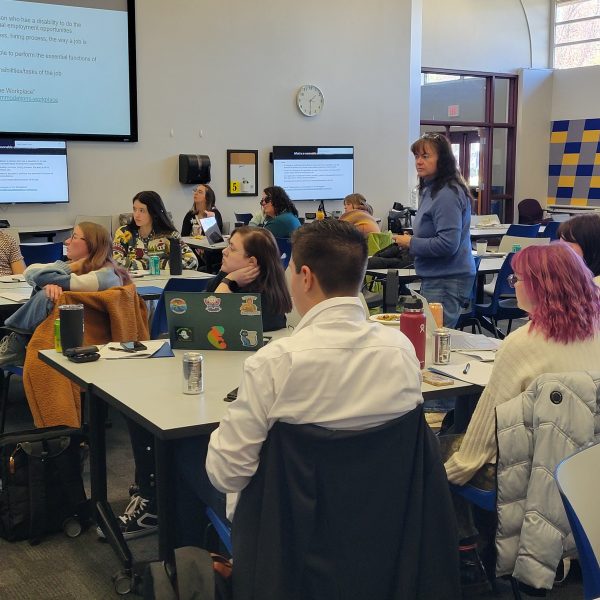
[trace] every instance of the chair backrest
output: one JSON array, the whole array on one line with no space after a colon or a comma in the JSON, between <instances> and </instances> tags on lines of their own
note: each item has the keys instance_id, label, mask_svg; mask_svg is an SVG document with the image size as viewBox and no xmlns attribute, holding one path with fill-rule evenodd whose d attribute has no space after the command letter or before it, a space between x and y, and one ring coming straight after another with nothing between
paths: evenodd
<instances>
[{"instance_id":1,"label":"chair backrest","mask_svg":"<svg viewBox=\"0 0 600 600\"><path fill-rule=\"evenodd\" d=\"M585 600L600 597L600 568L598 562L600 555L600 521L598 517L598 499L600 495L600 475L598 469L598 465L600 461L600 444L595 444L576 453L564 459L556 468L555 476L567 515L578 550L579 559L583 575L584 593Z\"/></svg>"},{"instance_id":2,"label":"chair backrest","mask_svg":"<svg viewBox=\"0 0 600 600\"><path fill-rule=\"evenodd\" d=\"M501 299L511 298L516 297L514 288L510 287L507 280L509 275L513 274L513 270L511 265L511 261L514 253L509 253L506 257L496 278L494 289L491 300L491 308L497 308Z\"/></svg>"},{"instance_id":3,"label":"chair backrest","mask_svg":"<svg viewBox=\"0 0 600 600\"><path fill-rule=\"evenodd\" d=\"M168 333L166 310L164 299L164 291L199 292L204 291L208 283L212 279L200 279L170 278L167 282L164 288L163 293L157 302L151 324L150 331L151 339L157 339L162 335Z\"/></svg>"},{"instance_id":4,"label":"chair backrest","mask_svg":"<svg viewBox=\"0 0 600 600\"><path fill-rule=\"evenodd\" d=\"M241 222L245 225L249 225L248 224L252 218L252 213L234 213L235 218L237 222Z\"/></svg>"},{"instance_id":5,"label":"chair backrest","mask_svg":"<svg viewBox=\"0 0 600 600\"><path fill-rule=\"evenodd\" d=\"M292 246L291 239L287 238L275 238L277 245L279 249L280 255L284 269L286 269L288 265L291 258L291 254Z\"/></svg>"},{"instance_id":6,"label":"chair backrest","mask_svg":"<svg viewBox=\"0 0 600 600\"><path fill-rule=\"evenodd\" d=\"M477 215L471 214L471 227L475 227L484 225L489 226L493 224L496 225L500 225L500 219L497 214Z\"/></svg>"},{"instance_id":7,"label":"chair backrest","mask_svg":"<svg viewBox=\"0 0 600 600\"><path fill-rule=\"evenodd\" d=\"M524 237L508 235L503 236L500 242L499 249L500 252L510 252L515 244L521 245L521 249L534 245L544 246L550 244L550 238Z\"/></svg>"},{"instance_id":8,"label":"chair backrest","mask_svg":"<svg viewBox=\"0 0 600 600\"><path fill-rule=\"evenodd\" d=\"M75 217L74 228L81 222L90 222L95 223L102 226L112 235L112 215L100 216L79 215Z\"/></svg>"},{"instance_id":9,"label":"chair backrest","mask_svg":"<svg viewBox=\"0 0 600 600\"><path fill-rule=\"evenodd\" d=\"M506 235L516 236L521 237L529 237L533 238L537 237L539 230L540 226L538 222L538 224L511 224L508 229Z\"/></svg>"},{"instance_id":10,"label":"chair backrest","mask_svg":"<svg viewBox=\"0 0 600 600\"><path fill-rule=\"evenodd\" d=\"M518 216L519 214L518 222L521 224L533 224L541 222L544 217L543 209L537 199L529 198L521 201L518 205Z\"/></svg>"},{"instance_id":11,"label":"chair backrest","mask_svg":"<svg viewBox=\"0 0 600 600\"><path fill-rule=\"evenodd\" d=\"M561 222L557 221L549 221L545 226L544 231L540 231L539 237L543 238L547 238L551 240L556 240L558 237L557 232Z\"/></svg>"},{"instance_id":12,"label":"chair backrest","mask_svg":"<svg viewBox=\"0 0 600 600\"><path fill-rule=\"evenodd\" d=\"M35 263L50 263L63 258L63 242L57 242L55 243L42 243L20 244L20 251L24 258L24 262L28 266Z\"/></svg>"},{"instance_id":13,"label":"chair backrest","mask_svg":"<svg viewBox=\"0 0 600 600\"><path fill-rule=\"evenodd\" d=\"M380 233L368 233L367 238L368 252L369 256L373 256L376 252L392 244L393 243L392 232L382 232Z\"/></svg>"}]
</instances>

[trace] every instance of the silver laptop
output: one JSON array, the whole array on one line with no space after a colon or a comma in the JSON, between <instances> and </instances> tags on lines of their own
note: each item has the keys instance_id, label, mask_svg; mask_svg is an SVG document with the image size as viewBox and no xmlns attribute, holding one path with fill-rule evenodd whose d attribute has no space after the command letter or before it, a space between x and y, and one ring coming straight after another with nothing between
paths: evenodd
<instances>
[{"instance_id":1,"label":"silver laptop","mask_svg":"<svg viewBox=\"0 0 600 600\"><path fill-rule=\"evenodd\" d=\"M213 216L200 219L200 223L205 236L207 240L210 245L215 245L219 243L225 241L223 237L216 221L216 218Z\"/></svg>"}]
</instances>

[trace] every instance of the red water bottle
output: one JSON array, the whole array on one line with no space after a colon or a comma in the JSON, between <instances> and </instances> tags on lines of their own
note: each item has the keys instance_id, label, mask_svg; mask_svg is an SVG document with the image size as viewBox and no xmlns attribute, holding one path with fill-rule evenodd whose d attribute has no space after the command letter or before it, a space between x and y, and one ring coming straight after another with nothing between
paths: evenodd
<instances>
[{"instance_id":1,"label":"red water bottle","mask_svg":"<svg viewBox=\"0 0 600 600\"><path fill-rule=\"evenodd\" d=\"M426 319L421 300L417 298L410 298L405 302L403 311L400 317L400 330L406 335L413 345L415 349L416 355L420 363L420 367L424 369L425 363L426 335Z\"/></svg>"}]
</instances>

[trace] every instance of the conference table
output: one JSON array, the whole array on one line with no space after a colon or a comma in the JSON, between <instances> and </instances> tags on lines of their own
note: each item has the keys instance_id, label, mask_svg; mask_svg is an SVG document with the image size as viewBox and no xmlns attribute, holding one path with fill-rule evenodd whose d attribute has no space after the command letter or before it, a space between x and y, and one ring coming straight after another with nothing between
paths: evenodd
<instances>
[{"instance_id":1,"label":"conference table","mask_svg":"<svg viewBox=\"0 0 600 600\"><path fill-rule=\"evenodd\" d=\"M225 235L223 241L213 244L211 244L205 236L188 236L180 238L188 245L193 248L197 248L205 250L219 250L221 251L227 247L229 242L228 243L229 236Z\"/></svg>"},{"instance_id":2,"label":"conference table","mask_svg":"<svg viewBox=\"0 0 600 600\"><path fill-rule=\"evenodd\" d=\"M224 397L240 383L243 362L249 356L248 352L203 351L204 361L205 392L200 395L186 395L182 393L182 351L175 349L173 357L111 360L101 359L92 363L74 363L52 349L39 352L41 360L81 387L89 410L91 493L92 502L102 520L110 524L113 520L102 515L110 514L107 498L105 426L105 414L107 405L114 408L152 433L155 439L156 489L159 520L159 560L171 558L175 544L175 494L173 458L174 443L178 440L208 434L217 427L229 406ZM423 383L422 391L425 400L472 395L481 391L481 386L456 380L452 386L440 387ZM108 537L118 545L118 555L132 558L115 522ZM272 333L276 339L290 334L286 329ZM131 393L131 387L123 385L124 381L135 382L135 393ZM452 355L452 362L464 362L465 357Z\"/></svg>"}]
</instances>

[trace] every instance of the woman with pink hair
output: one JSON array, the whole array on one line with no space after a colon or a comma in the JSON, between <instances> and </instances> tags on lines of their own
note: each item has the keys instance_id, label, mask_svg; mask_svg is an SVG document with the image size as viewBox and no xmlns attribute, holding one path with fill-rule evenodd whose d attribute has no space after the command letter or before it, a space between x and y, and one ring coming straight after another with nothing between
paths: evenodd
<instances>
[{"instance_id":1,"label":"woman with pink hair","mask_svg":"<svg viewBox=\"0 0 600 600\"><path fill-rule=\"evenodd\" d=\"M600 361L600 289L594 283L592 274L582 259L566 243L558 242L549 246L532 246L519 251L512 259L513 275L509 276L509 284L514 287L519 307L529 313L530 321L507 337L497 353L491 377L480 398L459 449L446 461L445 466L449 481L460 485L468 483L483 465L496 462L495 407L521 394L537 376L550 372L562 372L599 369Z\"/></svg>"}]
</instances>

